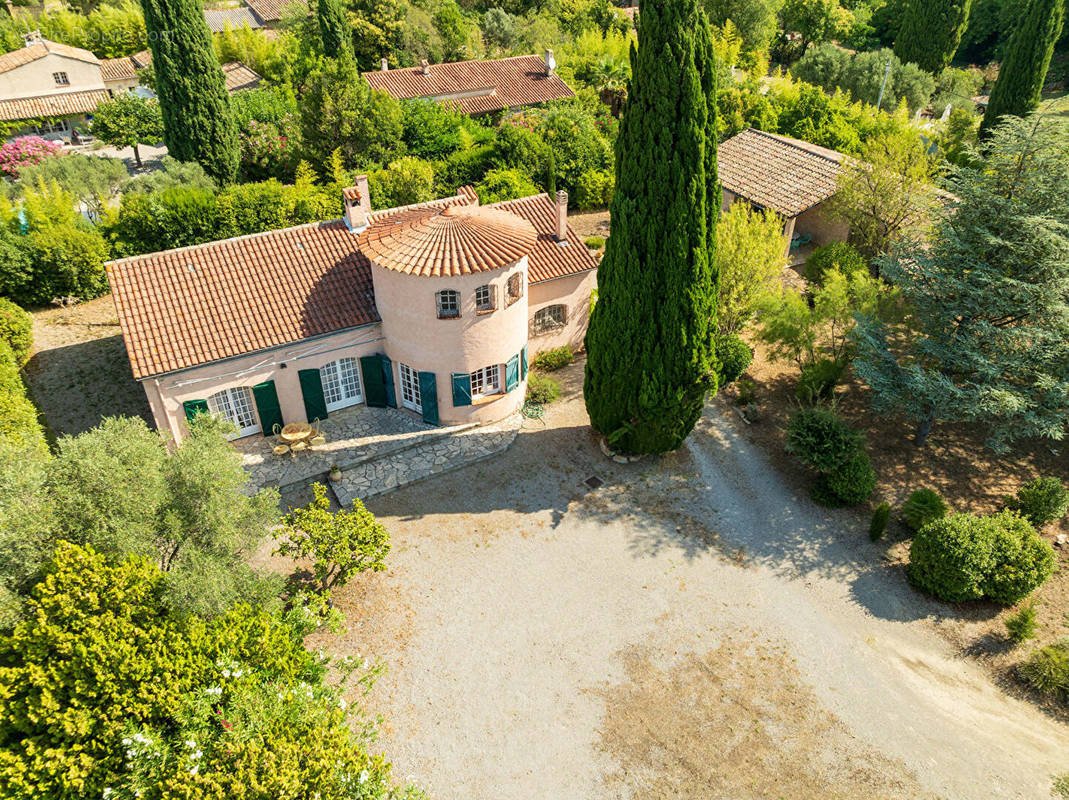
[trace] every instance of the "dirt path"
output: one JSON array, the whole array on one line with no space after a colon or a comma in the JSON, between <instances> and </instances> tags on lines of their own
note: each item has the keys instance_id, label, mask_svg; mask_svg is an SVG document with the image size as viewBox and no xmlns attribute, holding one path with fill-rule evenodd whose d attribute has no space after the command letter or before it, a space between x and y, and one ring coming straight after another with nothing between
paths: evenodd
<instances>
[{"instance_id":1,"label":"dirt path","mask_svg":"<svg viewBox=\"0 0 1069 800\"><path fill-rule=\"evenodd\" d=\"M783 483L757 450L738 437L718 407L711 407L683 452L626 467L609 463L597 451L575 392L580 373L570 372L570 400L551 408L547 427L525 431L506 455L370 503L393 536L392 568L339 598L354 624L347 636L322 642L333 649L384 658L390 667L371 699L388 724L382 746L395 762L398 778L410 775L438 798L904 798L1040 798L1048 796L1051 773L1069 771L1069 735L1065 728L995 688L977 666L956 657L927 621L943 608L914 593L846 517L815 508ZM592 475L605 482L595 490L582 483Z\"/></svg>"}]
</instances>

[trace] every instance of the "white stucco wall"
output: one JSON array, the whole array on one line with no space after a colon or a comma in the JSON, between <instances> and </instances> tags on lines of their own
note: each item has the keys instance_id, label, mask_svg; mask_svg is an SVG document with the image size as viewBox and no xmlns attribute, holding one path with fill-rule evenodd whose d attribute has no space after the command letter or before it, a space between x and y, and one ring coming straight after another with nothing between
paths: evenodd
<instances>
[{"instance_id":1,"label":"white stucco wall","mask_svg":"<svg viewBox=\"0 0 1069 800\"><path fill-rule=\"evenodd\" d=\"M106 88L101 76L100 65L52 53L34 61L0 74L0 98L13 99L52 94L62 94L71 92ZM52 73L67 72L69 85L57 86Z\"/></svg>"}]
</instances>

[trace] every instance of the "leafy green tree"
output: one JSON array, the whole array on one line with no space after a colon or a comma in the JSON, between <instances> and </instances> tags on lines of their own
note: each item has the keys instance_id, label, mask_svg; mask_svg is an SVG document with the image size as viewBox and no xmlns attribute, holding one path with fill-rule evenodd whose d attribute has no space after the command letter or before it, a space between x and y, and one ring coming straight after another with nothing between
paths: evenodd
<instances>
[{"instance_id":1,"label":"leafy green tree","mask_svg":"<svg viewBox=\"0 0 1069 800\"><path fill-rule=\"evenodd\" d=\"M240 158L238 138L223 74L216 58L200 0L142 0L149 38L164 129L164 139L170 155L179 161L197 161L211 177L222 185L234 180Z\"/></svg>"},{"instance_id":2,"label":"leafy green tree","mask_svg":"<svg viewBox=\"0 0 1069 800\"><path fill-rule=\"evenodd\" d=\"M716 101L715 68L708 22L694 0L669 0L644 7L637 51L632 51L632 85L617 138L615 191L611 208L614 227L599 272L599 299L594 308L586 338L588 354L584 394L592 425L616 448L635 453L664 452L678 448L699 419L707 392L716 390L716 362L713 346L716 307L715 222L720 210L720 193L716 178Z\"/></svg>"},{"instance_id":3,"label":"leafy green tree","mask_svg":"<svg viewBox=\"0 0 1069 800\"><path fill-rule=\"evenodd\" d=\"M351 0L348 4L349 18L352 30L355 57L360 68L366 70L379 68L379 60L383 57L390 57L403 49L405 30L405 22L408 4L400 0Z\"/></svg>"},{"instance_id":4,"label":"leafy green tree","mask_svg":"<svg viewBox=\"0 0 1069 800\"><path fill-rule=\"evenodd\" d=\"M495 7L488 10L483 17L482 27L483 37L488 48L500 51L509 51L515 44L517 39L516 20L512 15L500 8Z\"/></svg>"},{"instance_id":5,"label":"leafy green tree","mask_svg":"<svg viewBox=\"0 0 1069 800\"><path fill-rule=\"evenodd\" d=\"M818 44L838 38L846 33L852 21L852 14L840 5L839 0L785 0L780 12L780 20L785 31L799 34L798 43L789 49L788 59L792 61L805 54L810 44Z\"/></svg>"},{"instance_id":6,"label":"leafy green tree","mask_svg":"<svg viewBox=\"0 0 1069 800\"><path fill-rule=\"evenodd\" d=\"M462 147L464 118L454 107L424 99L414 99L401 102L403 132L402 138L407 154L426 159L434 159L445 158Z\"/></svg>"},{"instance_id":7,"label":"leafy green tree","mask_svg":"<svg viewBox=\"0 0 1069 800\"><path fill-rule=\"evenodd\" d=\"M948 66L956 53L969 20L971 0L909 0L895 42L895 53L903 63L914 63L927 72L937 74Z\"/></svg>"},{"instance_id":8,"label":"leafy green tree","mask_svg":"<svg viewBox=\"0 0 1069 800\"><path fill-rule=\"evenodd\" d=\"M92 123L92 130L95 136L107 144L120 148L133 147L136 165L140 170L142 163L139 148L141 144L154 145L164 139L163 119L159 102L153 98L141 97L132 93L122 93L100 104L94 112Z\"/></svg>"},{"instance_id":9,"label":"leafy green tree","mask_svg":"<svg viewBox=\"0 0 1069 800\"><path fill-rule=\"evenodd\" d=\"M541 190L534 184L526 173L515 169L494 169L487 172L483 178L475 187L481 203L486 204L538 194Z\"/></svg>"},{"instance_id":10,"label":"leafy green tree","mask_svg":"<svg viewBox=\"0 0 1069 800\"><path fill-rule=\"evenodd\" d=\"M1069 425L1069 245L1069 155L1065 151L1066 122L1037 115L1025 120L1013 117L997 127L982 151L982 164L952 169L947 188L956 198L955 207L942 215L927 242L912 242L880 260L882 274L899 287L912 314L915 335L905 348L890 349L889 330L871 315L864 315L855 333L859 351L854 370L872 389L873 406L880 412L900 412L916 423L916 443L923 446L935 421L968 422L988 427L988 446L1001 453L1015 439L1024 437L1063 438Z\"/></svg>"},{"instance_id":11,"label":"leafy green tree","mask_svg":"<svg viewBox=\"0 0 1069 800\"><path fill-rule=\"evenodd\" d=\"M106 210L129 180L129 174L123 162L119 159L75 153L71 153L61 158L47 159L35 165L25 167L20 170L20 185L22 189L38 187L42 184L55 184L71 194L93 223L99 223L103 218Z\"/></svg>"},{"instance_id":12,"label":"leafy green tree","mask_svg":"<svg viewBox=\"0 0 1069 800\"><path fill-rule=\"evenodd\" d=\"M290 510L283 520L284 528L280 536L279 553L297 558L312 558L314 572L320 590L326 592L335 586L347 584L355 575L367 571L382 571L386 569L385 559L390 549L389 533L359 499L354 501L351 510L344 509L331 513L325 486L316 482L313 486L314 500L307 506Z\"/></svg>"},{"instance_id":13,"label":"leafy green tree","mask_svg":"<svg viewBox=\"0 0 1069 800\"><path fill-rule=\"evenodd\" d=\"M1059 0L1030 0L1016 27L1007 47L980 129L981 138L989 137L1000 119L1005 115L1026 116L1038 106L1055 44L1060 38L1064 21L1065 5Z\"/></svg>"},{"instance_id":14,"label":"leafy green tree","mask_svg":"<svg viewBox=\"0 0 1069 800\"><path fill-rule=\"evenodd\" d=\"M767 51L777 28L777 15L783 0L705 0L704 5L711 24L722 28L730 20L741 36L743 48L748 51Z\"/></svg>"},{"instance_id":15,"label":"leafy green tree","mask_svg":"<svg viewBox=\"0 0 1069 800\"><path fill-rule=\"evenodd\" d=\"M352 55L352 35L341 0L318 0L317 11L317 18L323 53L327 58L339 58L344 50Z\"/></svg>"},{"instance_id":16,"label":"leafy green tree","mask_svg":"<svg viewBox=\"0 0 1069 800\"><path fill-rule=\"evenodd\" d=\"M433 165L424 160L410 156L405 156L390 163L387 168L369 174L369 187L372 203L375 208L389 208L427 201L433 199L434 171Z\"/></svg>"},{"instance_id":17,"label":"leafy green tree","mask_svg":"<svg viewBox=\"0 0 1069 800\"><path fill-rule=\"evenodd\" d=\"M719 219L716 230L716 267L720 282L717 317L718 330L721 335L733 334L740 331L755 317L762 299L779 284L780 274L786 262L786 247L779 218L773 213L761 211L744 202L735 202Z\"/></svg>"}]
</instances>

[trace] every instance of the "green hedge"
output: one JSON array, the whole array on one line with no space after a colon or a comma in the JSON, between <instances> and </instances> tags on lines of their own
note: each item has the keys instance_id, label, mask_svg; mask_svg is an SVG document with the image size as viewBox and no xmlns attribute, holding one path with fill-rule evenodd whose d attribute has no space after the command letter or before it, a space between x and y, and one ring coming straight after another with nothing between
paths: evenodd
<instances>
[{"instance_id":1,"label":"green hedge","mask_svg":"<svg viewBox=\"0 0 1069 800\"><path fill-rule=\"evenodd\" d=\"M0 297L0 340L4 341L11 347L16 363L20 366L25 364L29 357L33 342L33 317L14 302Z\"/></svg>"},{"instance_id":2,"label":"green hedge","mask_svg":"<svg viewBox=\"0 0 1069 800\"><path fill-rule=\"evenodd\" d=\"M37 409L27 396L19 371L19 364L10 346L4 341L0 341L0 435L5 437L22 436L41 447L46 447L43 431L38 420Z\"/></svg>"}]
</instances>

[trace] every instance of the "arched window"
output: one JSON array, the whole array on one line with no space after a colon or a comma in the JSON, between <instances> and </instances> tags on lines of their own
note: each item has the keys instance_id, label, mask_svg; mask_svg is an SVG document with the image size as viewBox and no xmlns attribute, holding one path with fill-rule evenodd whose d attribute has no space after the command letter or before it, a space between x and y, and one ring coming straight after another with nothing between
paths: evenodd
<instances>
[{"instance_id":1,"label":"arched window","mask_svg":"<svg viewBox=\"0 0 1069 800\"><path fill-rule=\"evenodd\" d=\"M475 296L476 310L481 313L492 311L496 308L494 287L488 284L477 287L475 291Z\"/></svg>"},{"instance_id":2,"label":"arched window","mask_svg":"<svg viewBox=\"0 0 1069 800\"><path fill-rule=\"evenodd\" d=\"M511 304L522 297L523 287L523 277L522 273L516 273L509 277L507 284L507 306Z\"/></svg>"},{"instance_id":3,"label":"arched window","mask_svg":"<svg viewBox=\"0 0 1069 800\"><path fill-rule=\"evenodd\" d=\"M442 290L437 293L437 310L438 318L442 319L447 318L456 318L460 316L459 303L459 293L454 290Z\"/></svg>"},{"instance_id":4,"label":"arched window","mask_svg":"<svg viewBox=\"0 0 1069 800\"><path fill-rule=\"evenodd\" d=\"M565 306L561 304L556 304L539 309L534 315L533 320L533 332L536 334L542 334L564 326L567 321L567 311Z\"/></svg>"}]
</instances>

